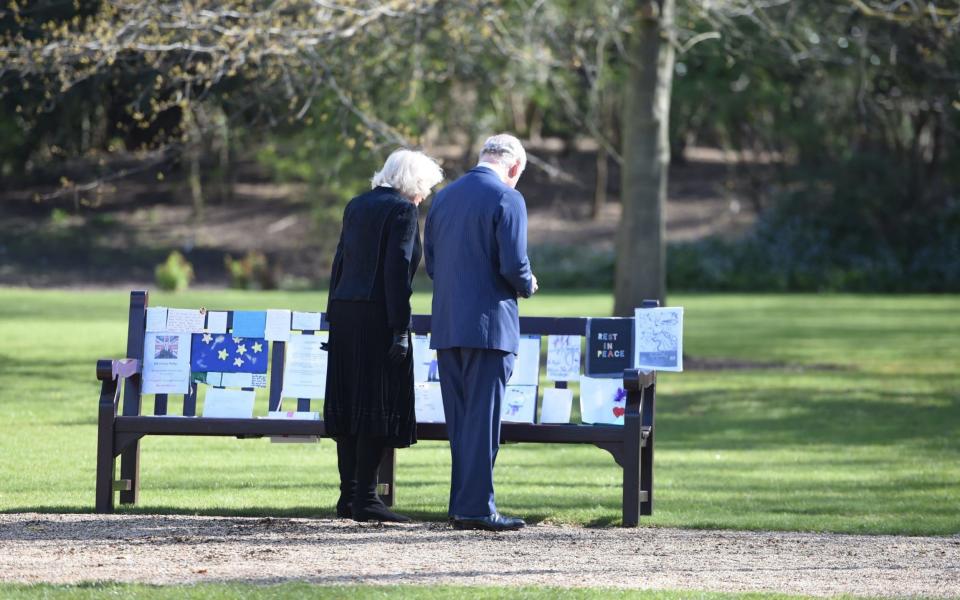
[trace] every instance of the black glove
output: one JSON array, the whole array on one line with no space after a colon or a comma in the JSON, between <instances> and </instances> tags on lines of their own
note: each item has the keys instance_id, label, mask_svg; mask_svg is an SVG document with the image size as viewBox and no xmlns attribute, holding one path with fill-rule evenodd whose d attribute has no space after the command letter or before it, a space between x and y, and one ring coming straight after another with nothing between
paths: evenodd
<instances>
[{"instance_id":1,"label":"black glove","mask_svg":"<svg viewBox=\"0 0 960 600\"><path fill-rule=\"evenodd\" d=\"M409 352L409 336L407 330L394 330L393 342L388 352L388 359L395 364L400 364L407 356Z\"/></svg>"}]
</instances>

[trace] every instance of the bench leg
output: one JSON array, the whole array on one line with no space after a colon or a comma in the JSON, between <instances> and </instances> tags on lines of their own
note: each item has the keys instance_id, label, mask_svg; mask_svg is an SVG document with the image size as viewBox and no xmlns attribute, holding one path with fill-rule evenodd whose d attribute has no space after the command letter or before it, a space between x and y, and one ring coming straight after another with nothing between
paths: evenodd
<instances>
[{"instance_id":1,"label":"bench leg","mask_svg":"<svg viewBox=\"0 0 960 600\"><path fill-rule=\"evenodd\" d=\"M121 491L119 500L121 504L136 504L139 499L140 482L139 475L140 441L135 441L128 448L121 453L120 469L121 473L121 479L129 481L129 487Z\"/></svg>"},{"instance_id":2,"label":"bench leg","mask_svg":"<svg viewBox=\"0 0 960 600\"><path fill-rule=\"evenodd\" d=\"M654 432L651 431L646 443L646 447L641 449L640 462L640 488L642 495L642 501L640 505L640 514L644 516L650 516L653 512L653 469L654 447Z\"/></svg>"},{"instance_id":3,"label":"bench leg","mask_svg":"<svg viewBox=\"0 0 960 600\"><path fill-rule=\"evenodd\" d=\"M379 495L386 506L393 507L395 500L395 480L396 452L396 448L387 448L384 453L379 470L379 484L378 488L386 487Z\"/></svg>"},{"instance_id":4,"label":"bench leg","mask_svg":"<svg viewBox=\"0 0 960 600\"><path fill-rule=\"evenodd\" d=\"M113 416L112 411L105 412L102 407L99 420L98 433L96 479L95 504L95 513L114 513L114 496L113 487L115 476L115 459L113 442L114 438L113 431Z\"/></svg>"},{"instance_id":5,"label":"bench leg","mask_svg":"<svg viewBox=\"0 0 960 600\"><path fill-rule=\"evenodd\" d=\"M627 415L624 422L625 434L623 457L623 509L622 526L627 527L634 527L638 525L641 506L641 451L641 421L639 415Z\"/></svg>"}]
</instances>

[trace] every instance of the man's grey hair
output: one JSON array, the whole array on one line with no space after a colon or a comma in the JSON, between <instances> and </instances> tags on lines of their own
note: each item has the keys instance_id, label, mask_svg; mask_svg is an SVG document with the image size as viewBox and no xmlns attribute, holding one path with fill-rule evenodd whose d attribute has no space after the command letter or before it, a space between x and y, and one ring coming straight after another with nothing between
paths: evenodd
<instances>
[{"instance_id":1,"label":"man's grey hair","mask_svg":"<svg viewBox=\"0 0 960 600\"><path fill-rule=\"evenodd\" d=\"M480 161L495 163L505 167L511 167L519 158L521 165L521 170L525 168L527 160L525 151L519 139L509 134L498 134L489 138L485 141L480 153Z\"/></svg>"},{"instance_id":2,"label":"man's grey hair","mask_svg":"<svg viewBox=\"0 0 960 600\"><path fill-rule=\"evenodd\" d=\"M392 152L385 162L381 170L376 172L371 180L371 187L384 186L392 187L411 200L416 196L427 197L433 187L442 181L444 176L442 169L434 159L421 152L401 148Z\"/></svg>"}]
</instances>

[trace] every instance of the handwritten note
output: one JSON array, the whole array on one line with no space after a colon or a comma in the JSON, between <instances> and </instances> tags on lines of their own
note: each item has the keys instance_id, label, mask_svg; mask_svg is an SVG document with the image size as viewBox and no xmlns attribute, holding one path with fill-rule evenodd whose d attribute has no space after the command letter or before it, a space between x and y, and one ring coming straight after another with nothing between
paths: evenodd
<instances>
[{"instance_id":1,"label":"handwritten note","mask_svg":"<svg viewBox=\"0 0 960 600\"><path fill-rule=\"evenodd\" d=\"M557 335L550 335L548 339L547 362L547 378L553 381L576 381L580 376L581 336Z\"/></svg>"},{"instance_id":2,"label":"handwritten note","mask_svg":"<svg viewBox=\"0 0 960 600\"><path fill-rule=\"evenodd\" d=\"M167 310L167 316L166 331L182 333L198 333L203 331L205 322L205 315L203 311L191 309L176 309L172 308Z\"/></svg>"},{"instance_id":3,"label":"handwritten note","mask_svg":"<svg viewBox=\"0 0 960 600\"><path fill-rule=\"evenodd\" d=\"M293 335L287 344L286 349L283 377L282 397L297 398L323 398L325 394L325 388L327 372L328 354L320 345L327 340L328 334L324 333L315 335Z\"/></svg>"},{"instance_id":4,"label":"handwritten note","mask_svg":"<svg viewBox=\"0 0 960 600\"><path fill-rule=\"evenodd\" d=\"M443 406L440 384L435 382L419 382L414 384L415 398L415 413L417 422L424 423L440 423L445 422L445 416Z\"/></svg>"}]
</instances>

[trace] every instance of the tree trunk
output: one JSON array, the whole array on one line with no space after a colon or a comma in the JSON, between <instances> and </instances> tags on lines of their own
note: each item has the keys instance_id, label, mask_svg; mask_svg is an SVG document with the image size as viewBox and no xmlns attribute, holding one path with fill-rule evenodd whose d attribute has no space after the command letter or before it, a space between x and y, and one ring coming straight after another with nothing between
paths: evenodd
<instances>
[{"instance_id":1,"label":"tree trunk","mask_svg":"<svg viewBox=\"0 0 960 600\"><path fill-rule=\"evenodd\" d=\"M596 181L593 206L591 212L591 217L594 221L599 220L603 207L606 203L607 197L608 175L608 159L607 152L604 146L600 145L597 150L596 159Z\"/></svg>"},{"instance_id":2,"label":"tree trunk","mask_svg":"<svg viewBox=\"0 0 960 600\"><path fill-rule=\"evenodd\" d=\"M674 61L673 41L675 34L673 27L675 0L639 0L633 22L633 34L629 43L629 65L622 112L623 132L623 155L621 200L623 211L617 238L617 262L615 282L615 315L629 316L644 299L658 299L665 304L666 286L665 259L665 211L669 157L669 112Z\"/></svg>"}]
</instances>

